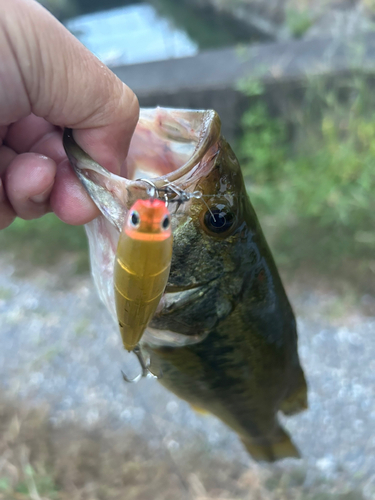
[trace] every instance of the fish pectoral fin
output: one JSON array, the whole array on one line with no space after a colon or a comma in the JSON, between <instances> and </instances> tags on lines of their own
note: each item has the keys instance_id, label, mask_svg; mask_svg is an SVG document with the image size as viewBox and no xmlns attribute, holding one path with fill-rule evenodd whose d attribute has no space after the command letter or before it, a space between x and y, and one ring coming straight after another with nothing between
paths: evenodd
<instances>
[{"instance_id":1,"label":"fish pectoral fin","mask_svg":"<svg viewBox=\"0 0 375 500\"><path fill-rule=\"evenodd\" d=\"M277 438L263 439L264 440L254 439L250 437L242 437L241 439L246 449L252 457L257 461L262 461L273 462L277 460L289 457L300 458L300 453L291 440L288 434L280 427L279 428Z\"/></svg>"},{"instance_id":2,"label":"fish pectoral fin","mask_svg":"<svg viewBox=\"0 0 375 500\"><path fill-rule=\"evenodd\" d=\"M200 414L206 416L210 414L211 413L206 410L201 408L201 407L191 404L191 407L195 412Z\"/></svg>"}]
</instances>

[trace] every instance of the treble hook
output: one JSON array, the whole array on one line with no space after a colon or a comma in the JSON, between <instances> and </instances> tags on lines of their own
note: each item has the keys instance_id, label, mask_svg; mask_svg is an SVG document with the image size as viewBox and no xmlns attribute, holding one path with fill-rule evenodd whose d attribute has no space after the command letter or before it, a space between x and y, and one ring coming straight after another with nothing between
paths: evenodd
<instances>
[{"instance_id":1,"label":"treble hook","mask_svg":"<svg viewBox=\"0 0 375 500\"><path fill-rule=\"evenodd\" d=\"M142 179L137 179L137 181L141 181L147 183L150 187L146 189L147 195L153 198L161 199L160 194L160 190L165 193L163 198L165 203L166 208L167 207L168 207L169 200L167 192L163 189L161 189L157 188L155 184L150 180L149 179L141 178Z\"/></svg>"},{"instance_id":2,"label":"treble hook","mask_svg":"<svg viewBox=\"0 0 375 500\"><path fill-rule=\"evenodd\" d=\"M153 378L157 379L162 378L162 372L157 376L153 374L150 370L150 365L146 363L144 359L140 348L138 344L133 350L133 351L136 355L139 362L142 370L140 374L133 378L129 378L123 371L121 371L124 381L128 383L136 383L143 378Z\"/></svg>"},{"instance_id":3,"label":"treble hook","mask_svg":"<svg viewBox=\"0 0 375 500\"><path fill-rule=\"evenodd\" d=\"M145 178L139 178L141 179L137 179L137 181L145 182L146 183L151 187L147 188L147 195L151 197L152 198L159 198L159 191L155 184L150 180Z\"/></svg>"},{"instance_id":4,"label":"treble hook","mask_svg":"<svg viewBox=\"0 0 375 500\"><path fill-rule=\"evenodd\" d=\"M180 188L176 186L171 182L166 184L166 186L159 188L159 192L163 192L167 208L169 203L178 203L177 209L184 203L192 199L201 199L205 203L203 199L203 193L200 191L195 191L191 193ZM169 198L169 195L177 195L173 198Z\"/></svg>"},{"instance_id":5,"label":"treble hook","mask_svg":"<svg viewBox=\"0 0 375 500\"><path fill-rule=\"evenodd\" d=\"M191 193L184 190L176 186L172 183L168 183L163 187L157 187L150 179L142 178L137 180L147 183L150 186L147 190L147 194L152 198L161 198L161 193L165 194L163 197L167 207L169 203L178 203L179 206L184 203L192 199L201 199L204 203L202 191L195 191ZM169 195L176 195L176 197L171 199L170 200Z\"/></svg>"},{"instance_id":6,"label":"treble hook","mask_svg":"<svg viewBox=\"0 0 375 500\"><path fill-rule=\"evenodd\" d=\"M216 222L215 216L208 205L204 199L202 192L198 190L191 193L185 191L171 183L170 183L165 187L159 190L170 190L177 195L175 199L168 200L171 202L176 202L180 205L190 200L190 199L194 199L201 200L207 208L211 215L214 221Z\"/></svg>"},{"instance_id":7,"label":"treble hook","mask_svg":"<svg viewBox=\"0 0 375 500\"><path fill-rule=\"evenodd\" d=\"M160 190L166 192L164 193L169 193L171 192L177 195L176 197L168 201L172 202L176 202L180 204L184 203L190 200L191 199L201 199L203 195L201 191L195 191L191 193L188 192L176 186L172 183L171 182L162 188L160 188Z\"/></svg>"},{"instance_id":8,"label":"treble hook","mask_svg":"<svg viewBox=\"0 0 375 500\"><path fill-rule=\"evenodd\" d=\"M215 216L208 205L203 196L204 196L202 192L198 190L191 193L184 190L176 186L172 182L165 184L167 185L158 189L153 182L148 179L139 179L139 180L147 183L151 186L147 190L147 194L152 197L157 196L160 200L160 193L164 193L164 197L165 205L168 208L169 203L177 203L178 205L177 210L180 206L180 205L192 199L201 200L207 208L212 218L216 222ZM177 196L171 199L167 196L170 194L174 194Z\"/></svg>"}]
</instances>

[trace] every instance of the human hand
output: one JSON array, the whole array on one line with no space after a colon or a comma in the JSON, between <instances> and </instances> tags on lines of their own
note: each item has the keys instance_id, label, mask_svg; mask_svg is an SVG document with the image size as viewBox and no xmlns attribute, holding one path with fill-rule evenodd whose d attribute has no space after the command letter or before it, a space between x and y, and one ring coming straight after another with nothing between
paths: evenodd
<instances>
[{"instance_id":1,"label":"human hand","mask_svg":"<svg viewBox=\"0 0 375 500\"><path fill-rule=\"evenodd\" d=\"M77 40L47 11L34 0L0 0L0 217L0 230L6 227L18 216L25 219L37 218L52 210L65 222L72 224L84 224L98 215L98 210L80 184L70 166L62 145L62 127L75 128L75 138L82 148L96 161L113 172L118 173L126 156L131 137L138 118L139 107L135 94Z\"/></svg>"}]
</instances>

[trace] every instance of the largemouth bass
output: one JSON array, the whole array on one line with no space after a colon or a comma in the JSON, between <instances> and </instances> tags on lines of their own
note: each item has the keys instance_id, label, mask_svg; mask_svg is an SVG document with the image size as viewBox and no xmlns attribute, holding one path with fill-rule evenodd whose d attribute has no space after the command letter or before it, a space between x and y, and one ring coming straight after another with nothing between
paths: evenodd
<instances>
[{"instance_id":1,"label":"largemouth bass","mask_svg":"<svg viewBox=\"0 0 375 500\"><path fill-rule=\"evenodd\" d=\"M121 176L112 174L92 160L75 142L72 133L65 132L64 143L69 159L82 183L103 214L87 226L93 276L101 298L117 323L113 286L114 265L118 239L129 209L137 199L149 197L149 183L141 179L150 179L157 190L171 184L189 195L184 202L171 208L173 239L173 252L168 283L157 310L142 339L142 352L149 354L151 371L164 374L159 383L194 406L212 413L237 432L249 453L257 460L273 461L285 457L299 457L298 450L278 421L278 410L288 415L307 408L307 388L297 349L297 336L295 319L276 267L253 208L247 196L240 167L232 150L220 133L220 119L214 111L194 111L157 108L142 111Z\"/></svg>"}]
</instances>

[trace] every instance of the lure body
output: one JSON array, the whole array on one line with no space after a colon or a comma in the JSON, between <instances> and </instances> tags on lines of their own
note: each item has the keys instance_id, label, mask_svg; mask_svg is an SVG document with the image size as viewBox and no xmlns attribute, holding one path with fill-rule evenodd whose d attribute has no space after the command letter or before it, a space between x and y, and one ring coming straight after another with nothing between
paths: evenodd
<instances>
[{"instance_id":1,"label":"lure body","mask_svg":"<svg viewBox=\"0 0 375 500\"><path fill-rule=\"evenodd\" d=\"M124 347L129 351L133 350L140 340L146 328L157 308L168 280L172 255L172 247L173 243L169 212L164 202L156 199L143 200L141 199L136 201L128 214L118 243L114 271L114 291L117 316Z\"/></svg>"}]
</instances>

